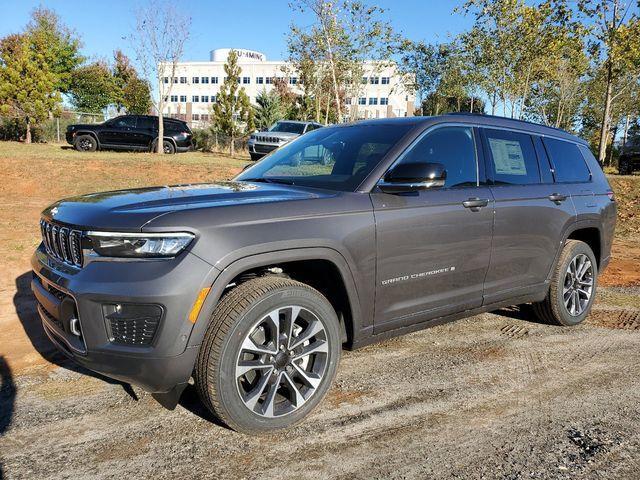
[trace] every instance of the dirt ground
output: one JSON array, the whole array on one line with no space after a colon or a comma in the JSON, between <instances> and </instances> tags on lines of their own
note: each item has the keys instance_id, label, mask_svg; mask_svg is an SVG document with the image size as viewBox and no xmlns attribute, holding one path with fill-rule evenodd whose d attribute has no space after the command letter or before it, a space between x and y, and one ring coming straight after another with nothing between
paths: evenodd
<instances>
[{"instance_id":1,"label":"dirt ground","mask_svg":"<svg viewBox=\"0 0 640 480\"><path fill-rule=\"evenodd\" d=\"M56 198L82 192L149 184L201 181L229 177L246 162L198 154L157 161L148 155L108 154L86 157L51 146L29 146L0 143L0 226L3 232L0 254L5 259L0 274L0 478L238 478L504 478L573 478L640 479L640 254L637 212L640 178L623 177L611 179L621 207L622 228L615 242L613 262L602 277L595 308L583 326L568 329L536 323L527 306L510 308L422 331L343 355L337 381L324 403L304 423L290 430L267 437L247 437L215 424L200 404L191 386L175 411L164 411L148 394L81 369L54 352L40 327L29 290L28 257L38 241L38 212Z\"/></svg>"}]
</instances>

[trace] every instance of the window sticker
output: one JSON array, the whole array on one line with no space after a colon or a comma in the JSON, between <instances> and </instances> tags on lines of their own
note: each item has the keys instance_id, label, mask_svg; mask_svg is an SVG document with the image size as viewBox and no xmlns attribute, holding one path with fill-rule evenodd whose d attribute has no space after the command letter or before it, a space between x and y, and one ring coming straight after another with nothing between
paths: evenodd
<instances>
[{"instance_id":1,"label":"window sticker","mask_svg":"<svg viewBox=\"0 0 640 480\"><path fill-rule=\"evenodd\" d=\"M512 140L489 138L489 142L494 162L496 174L527 176L527 172L524 155L519 142Z\"/></svg>"}]
</instances>

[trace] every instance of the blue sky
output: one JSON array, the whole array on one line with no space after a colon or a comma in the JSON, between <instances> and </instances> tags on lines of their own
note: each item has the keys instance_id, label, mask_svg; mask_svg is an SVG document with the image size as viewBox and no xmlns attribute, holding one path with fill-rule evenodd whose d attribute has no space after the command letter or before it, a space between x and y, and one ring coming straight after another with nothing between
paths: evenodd
<instances>
[{"instance_id":1,"label":"blue sky","mask_svg":"<svg viewBox=\"0 0 640 480\"><path fill-rule=\"evenodd\" d=\"M236 0L232 1L210 0L175 1L192 19L191 35L183 60L208 60L210 49L229 47L258 50L266 54L268 59L283 59L286 55L286 42L285 35L294 16L289 7L287 0ZM133 29L134 21L133 11L140 1L110 0L97 2L90 0L55 0L43 1L21 0L0 0L0 37L20 31L28 21L30 12L41 4L56 11L67 25L79 34L83 42L83 54L91 58L102 58L111 57L113 51L119 48L131 54L128 40L124 39ZM462 1L448 0L370 0L370 4L376 4L387 9L387 17L396 29L411 39L433 41L446 39L449 34L455 34L469 27L473 19L451 12ZM303 25L305 20L296 16Z\"/></svg>"}]
</instances>

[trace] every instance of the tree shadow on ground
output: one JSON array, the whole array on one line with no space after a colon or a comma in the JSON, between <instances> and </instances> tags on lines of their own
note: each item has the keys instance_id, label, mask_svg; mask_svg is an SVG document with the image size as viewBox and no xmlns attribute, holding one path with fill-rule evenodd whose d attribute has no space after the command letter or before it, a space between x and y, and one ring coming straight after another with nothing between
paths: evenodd
<instances>
[{"instance_id":1,"label":"tree shadow on ground","mask_svg":"<svg viewBox=\"0 0 640 480\"><path fill-rule=\"evenodd\" d=\"M15 310L24 330L36 351L47 361L68 370L102 380L107 383L121 385L127 394L135 400L139 400L130 385L110 378L82 367L57 349L47 337L36 309L36 300L31 290L32 272L25 272L15 279L16 292L13 299Z\"/></svg>"},{"instance_id":2,"label":"tree shadow on ground","mask_svg":"<svg viewBox=\"0 0 640 480\"><path fill-rule=\"evenodd\" d=\"M13 378L12 372L10 367L3 356L0 355L0 437L2 437L11 424L15 407L15 401L17 390ZM4 478L3 466L0 457L0 480Z\"/></svg>"}]
</instances>

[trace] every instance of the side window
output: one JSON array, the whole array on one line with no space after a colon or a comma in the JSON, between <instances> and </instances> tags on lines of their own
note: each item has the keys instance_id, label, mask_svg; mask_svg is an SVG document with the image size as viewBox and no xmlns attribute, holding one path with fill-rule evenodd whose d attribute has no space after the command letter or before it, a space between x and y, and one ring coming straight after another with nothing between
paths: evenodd
<instances>
[{"instance_id":1,"label":"side window","mask_svg":"<svg viewBox=\"0 0 640 480\"><path fill-rule=\"evenodd\" d=\"M118 128L135 128L136 126L136 118L134 117L129 116L126 116L115 119L113 125L114 126Z\"/></svg>"},{"instance_id":2,"label":"side window","mask_svg":"<svg viewBox=\"0 0 640 480\"><path fill-rule=\"evenodd\" d=\"M468 127L443 127L428 133L401 158L400 163L417 163L422 162L443 164L447 173L445 188L469 186L476 186L478 182L478 173L475 143L472 128Z\"/></svg>"},{"instance_id":3,"label":"side window","mask_svg":"<svg viewBox=\"0 0 640 480\"><path fill-rule=\"evenodd\" d=\"M144 129L157 129L157 123L158 123L156 119L152 117L139 117L138 120L137 124L137 128Z\"/></svg>"},{"instance_id":4,"label":"side window","mask_svg":"<svg viewBox=\"0 0 640 480\"><path fill-rule=\"evenodd\" d=\"M519 185L536 184L541 182L539 167L531 136L527 134L501 130L485 129L485 134L491 163L490 170L495 184Z\"/></svg>"},{"instance_id":5,"label":"side window","mask_svg":"<svg viewBox=\"0 0 640 480\"><path fill-rule=\"evenodd\" d=\"M577 145L573 143L549 138L544 138L544 143L555 169L555 175L556 181L560 183L577 182L588 182L591 178L591 174Z\"/></svg>"}]
</instances>

